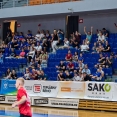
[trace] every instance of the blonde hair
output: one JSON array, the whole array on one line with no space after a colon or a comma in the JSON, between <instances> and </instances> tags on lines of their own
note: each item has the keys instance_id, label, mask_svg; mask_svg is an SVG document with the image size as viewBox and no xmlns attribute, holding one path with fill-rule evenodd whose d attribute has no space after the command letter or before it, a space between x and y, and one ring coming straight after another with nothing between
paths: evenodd
<instances>
[{"instance_id":1,"label":"blonde hair","mask_svg":"<svg viewBox=\"0 0 117 117\"><path fill-rule=\"evenodd\" d=\"M17 79L20 83L20 85L24 85L25 81L24 78L21 77Z\"/></svg>"}]
</instances>

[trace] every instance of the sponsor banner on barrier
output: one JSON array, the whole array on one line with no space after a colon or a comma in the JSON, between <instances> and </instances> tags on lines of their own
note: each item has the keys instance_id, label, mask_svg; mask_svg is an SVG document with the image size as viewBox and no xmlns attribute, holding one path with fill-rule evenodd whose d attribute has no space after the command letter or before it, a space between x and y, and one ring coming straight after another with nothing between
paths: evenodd
<instances>
[{"instance_id":1,"label":"sponsor banner on barrier","mask_svg":"<svg viewBox=\"0 0 117 117\"><path fill-rule=\"evenodd\" d=\"M25 87L30 96L34 96L49 97L56 97L58 92L59 86L59 82L55 82L47 81L48 82L42 81L26 81L25 83Z\"/></svg>"},{"instance_id":2,"label":"sponsor banner on barrier","mask_svg":"<svg viewBox=\"0 0 117 117\"><path fill-rule=\"evenodd\" d=\"M2 103L6 102L4 101L6 100L4 95L0 95L0 103L4 102Z\"/></svg>"},{"instance_id":3,"label":"sponsor banner on barrier","mask_svg":"<svg viewBox=\"0 0 117 117\"><path fill-rule=\"evenodd\" d=\"M59 91L57 97L60 98L84 98L84 95L85 91L84 93L85 89L85 83L83 82L74 82L69 81L65 82L60 82L59 87Z\"/></svg>"},{"instance_id":4,"label":"sponsor banner on barrier","mask_svg":"<svg viewBox=\"0 0 117 117\"><path fill-rule=\"evenodd\" d=\"M113 90L114 89L113 93L113 97L112 101L117 101L117 83L113 83L113 88L114 86Z\"/></svg>"},{"instance_id":5,"label":"sponsor banner on barrier","mask_svg":"<svg viewBox=\"0 0 117 117\"><path fill-rule=\"evenodd\" d=\"M85 86L86 84L85 89L85 94L84 98L86 99L90 99L103 100L112 100L113 96L113 83L101 82L85 82Z\"/></svg>"},{"instance_id":6,"label":"sponsor banner on barrier","mask_svg":"<svg viewBox=\"0 0 117 117\"><path fill-rule=\"evenodd\" d=\"M17 81L13 80L1 80L1 94L4 95L16 95L17 91L15 87L15 82Z\"/></svg>"},{"instance_id":7,"label":"sponsor banner on barrier","mask_svg":"<svg viewBox=\"0 0 117 117\"><path fill-rule=\"evenodd\" d=\"M78 109L79 103L79 99L69 99L55 98L46 98L36 97L32 97L32 105L39 106L46 106L53 107L68 108L74 108Z\"/></svg>"},{"instance_id":8,"label":"sponsor banner on barrier","mask_svg":"<svg viewBox=\"0 0 117 117\"><path fill-rule=\"evenodd\" d=\"M16 100L17 102L17 100L16 96L4 96L6 97L6 101L5 102L9 104L13 104Z\"/></svg>"}]
</instances>

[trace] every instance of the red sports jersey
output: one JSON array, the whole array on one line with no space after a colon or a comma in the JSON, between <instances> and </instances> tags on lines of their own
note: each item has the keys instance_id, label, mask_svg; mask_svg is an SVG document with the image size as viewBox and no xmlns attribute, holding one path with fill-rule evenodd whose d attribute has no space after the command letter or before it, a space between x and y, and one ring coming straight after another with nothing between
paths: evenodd
<instances>
[{"instance_id":1,"label":"red sports jersey","mask_svg":"<svg viewBox=\"0 0 117 117\"><path fill-rule=\"evenodd\" d=\"M19 113L25 115L33 117L32 116L31 108L30 99L26 91L22 86L19 90L18 88L17 97L17 101L18 101L23 97L21 96L26 96L27 98L27 99L23 104L19 105Z\"/></svg>"}]
</instances>

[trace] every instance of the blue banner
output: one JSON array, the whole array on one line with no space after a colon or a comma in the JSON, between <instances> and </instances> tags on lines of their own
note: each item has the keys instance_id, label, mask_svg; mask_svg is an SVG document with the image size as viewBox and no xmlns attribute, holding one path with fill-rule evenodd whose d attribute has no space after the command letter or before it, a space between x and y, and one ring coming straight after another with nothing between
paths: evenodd
<instances>
[{"instance_id":1,"label":"blue banner","mask_svg":"<svg viewBox=\"0 0 117 117\"><path fill-rule=\"evenodd\" d=\"M16 80L1 80L1 89L0 94L3 95L16 95L17 91L15 87Z\"/></svg>"}]
</instances>

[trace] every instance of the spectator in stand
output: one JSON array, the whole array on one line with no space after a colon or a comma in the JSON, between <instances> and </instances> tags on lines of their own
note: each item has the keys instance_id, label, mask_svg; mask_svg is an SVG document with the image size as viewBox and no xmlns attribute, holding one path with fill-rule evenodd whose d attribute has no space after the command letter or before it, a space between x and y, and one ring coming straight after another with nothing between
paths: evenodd
<instances>
[{"instance_id":1,"label":"spectator in stand","mask_svg":"<svg viewBox=\"0 0 117 117\"><path fill-rule=\"evenodd\" d=\"M24 76L25 80L30 80L30 73L28 68L26 68L26 73L24 73Z\"/></svg>"},{"instance_id":2,"label":"spectator in stand","mask_svg":"<svg viewBox=\"0 0 117 117\"><path fill-rule=\"evenodd\" d=\"M92 53L97 53L97 43L95 42L92 48Z\"/></svg>"},{"instance_id":3,"label":"spectator in stand","mask_svg":"<svg viewBox=\"0 0 117 117\"><path fill-rule=\"evenodd\" d=\"M103 77L104 79L104 71L103 71L101 66L99 67L99 71L101 74L101 78L100 81Z\"/></svg>"},{"instance_id":4,"label":"spectator in stand","mask_svg":"<svg viewBox=\"0 0 117 117\"><path fill-rule=\"evenodd\" d=\"M30 30L28 30L28 34L26 36L27 39L32 39L32 34Z\"/></svg>"},{"instance_id":5,"label":"spectator in stand","mask_svg":"<svg viewBox=\"0 0 117 117\"><path fill-rule=\"evenodd\" d=\"M10 57L16 57L16 54L13 48L12 48L10 52Z\"/></svg>"},{"instance_id":6,"label":"spectator in stand","mask_svg":"<svg viewBox=\"0 0 117 117\"><path fill-rule=\"evenodd\" d=\"M45 54L42 50L41 53L39 57L41 64L42 62L43 61L47 61L48 57L47 52Z\"/></svg>"},{"instance_id":7,"label":"spectator in stand","mask_svg":"<svg viewBox=\"0 0 117 117\"><path fill-rule=\"evenodd\" d=\"M84 27L84 33L86 34L86 38L87 38L89 42L91 42L93 31L93 27L91 27L91 33L90 30L87 34L86 29L86 27Z\"/></svg>"},{"instance_id":8,"label":"spectator in stand","mask_svg":"<svg viewBox=\"0 0 117 117\"><path fill-rule=\"evenodd\" d=\"M28 53L28 60L30 63L31 59L33 59L35 55L35 50L32 46L32 50L30 46L30 51Z\"/></svg>"},{"instance_id":9,"label":"spectator in stand","mask_svg":"<svg viewBox=\"0 0 117 117\"><path fill-rule=\"evenodd\" d=\"M57 48L58 50L57 43L59 43L59 37L56 30L54 30L54 33L52 39L52 46L53 52L56 52Z\"/></svg>"},{"instance_id":10,"label":"spectator in stand","mask_svg":"<svg viewBox=\"0 0 117 117\"><path fill-rule=\"evenodd\" d=\"M84 68L82 71L83 74L84 72L88 74L86 75L90 75L91 73L90 68L89 70L87 63L86 65L85 63Z\"/></svg>"},{"instance_id":11,"label":"spectator in stand","mask_svg":"<svg viewBox=\"0 0 117 117\"><path fill-rule=\"evenodd\" d=\"M85 71L83 74L83 81L91 81L91 77L88 75L87 74Z\"/></svg>"},{"instance_id":12,"label":"spectator in stand","mask_svg":"<svg viewBox=\"0 0 117 117\"><path fill-rule=\"evenodd\" d=\"M66 38L62 41L64 41L64 46L58 48L66 49L65 48L69 49L69 42L67 38Z\"/></svg>"},{"instance_id":13,"label":"spectator in stand","mask_svg":"<svg viewBox=\"0 0 117 117\"><path fill-rule=\"evenodd\" d=\"M8 68L6 72L6 76L5 74L6 78L8 78L9 79L11 75L11 70Z\"/></svg>"},{"instance_id":14,"label":"spectator in stand","mask_svg":"<svg viewBox=\"0 0 117 117\"><path fill-rule=\"evenodd\" d=\"M26 54L23 48L22 51L21 51L19 56L20 58L24 58Z\"/></svg>"},{"instance_id":15,"label":"spectator in stand","mask_svg":"<svg viewBox=\"0 0 117 117\"><path fill-rule=\"evenodd\" d=\"M46 30L46 38L48 39L52 38L51 37L49 30Z\"/></svg>"},{"instance_id":16,"label":"spectator in stand","mask_svg":"<svg viewBox=\"0 0 117 117\"><path fill-rule=\"evenodd\" d=\"M106 57L105 64L106 69L107 68L112 67L113 61L113 56L110 55L110 57Z\"/></svg>"},{"instance_id":17,"label":"spectator in stand","mask_svg":"<svg viewBox=\"0 0 117 117\"><path fill-rule=\"evenodd\" d=\"M41 40L40 37L40 31L37 31L37 34L35 36L36 41L40 41Z\"/></svg>"},{"instance_id":18,"label":"spectator in stand","mask_svg":"<svg viewBox=\"0 0 117 117\"><path fill-rule=\"evenodd\" d=\"M49 48L49 44L46 38L43 42L42 47L43 45L43 51L46 52L47 52Z\"/></svg>"},{"instance_id":19,"label":"spectator in stand","mask_svg":"<svg viewBox=\"0 0 117 117\"><path fill-rule=\"evenodd\" d=\"M35 62L32 58L31 61L29 65L29 67L33 69L37 67L37 63L35 63Z\"/></svg>"},{"instance_id":20,"label":"spectator in stand","mask_svg":"<svg viewBox=\"0 0 117 117\"><path fill-rule=\"evenodd\" d=\"M75 71L74 70L74 66L75 67L73 63L71 62L73 61L70 61L67 66L67 69L71 72Z\"/></svg>"},{"instance_id":21,"label":"spectator in stand","mask_svg":"<svg viewBox=\"0 0 117 117\"><path fill-rule=\"evenodd\" d=\"M78 61L78 52L75 52L72 58L74 61Z\"/></svg>"},{"instance_id":22,"label":"spectator in stand","mask_svg":"<svg viewBox=\"0 0 117 117\"><path fill-rule=\"evenodd\" d=\"M111 48L107 40L104 48L103 51L104 52L111 52Z\"/></svg>"},{"instance_id":23,"label":"spectator in stand","mask_svg":"<svg viewBox=\"0 0 117 117\"><path fill-rule=\"evenodd\" d=\"M63 72L61 70L57 77L57 80L60 81L64 81L65 80L65 76Z\"/></svg>"},{"instance_id":24,"label":"spectator in stand","mask_svg":"<svg viewBox=\"0 0 117 117\"><path fill-rule=\"evenodd\" d=\"M69 49L68 53L65 58L66 61L71 61L72 59L72 55L70 50Z\"/></svg>"},{"instance_id":25,"label":"spectator in stand","mask_svg":"<svg viewBox=\"0 0 117 117\"><path fill-rule=\"evenodd\" d=\"M4 40L0 46L0 52L3 52L3 54L7 45L5 45Z\"/></svg>"},{"instance_id":26,"label":"spectator in stand","mask_svg":"<svg viewBox=\"0 0 117 117\"><path fill-rule=\"evenodd\" d=\"M71 46L77 49L78 49L78 45L79 45L78 41L74 35L73 34L73 38L69 41L71 41L70 44Z\"/></svg>"},{"instance_id":27,"label":"spectator in stand","mask_svg":"<svg viewBox=\"0 0 117 117\"><path fill-rule=\"evenodd\" d=\"M81 50L81 52L88 52L89 51L89 47L84 40L83 43L80 48Z\"/></svg>"},{"instance_id":28,"label":"spectator in stand","mask_svg":"<svg viewBox=\"0 0 117 117\"><path fill-rule=\"evenodd\" d=\"M45 38L44 30L41 30L40 36L40 40L43 40L44 36Z\"/></svg>"},{"instance_id":29,"label":"spectator in stand","mask_svg":"<svg viewBox=\"0 0 117 117\"><path fill-rule=\"evenodd\" d=\"M60 61L60 64L57 66L56 67L58 71L57 72L61 71L65 71L66 70L66 66L63 61Z\"/></svg>"},{"instance_id":30,"label":"spectator in stand","mask_svg":"<svg viewBox=\"0 0 117 117\"><path fill-rule=\"evenodd\" d=\"M20 31L19 39L21 42L23 38L24 39L25 38L22 31L21 33Z\"/></svg>"},{"instance_id":31,"label":"spectator in stand","mask_svg":"<svg viewBox=\"0 0 117 117\"><path fill-rule=\"evenodd\" d=\"M39 42L37 42L37 46L33 47L37 50L35 51L41 51L42 49L42 47Z\"/></svg>"},{"instance_id":32,"label":"spectator in stand","mask_svg":"<svg viewBox=\"0 0 117 117\"><path fill-rule=\"evenodd\" d=\"M94 66L97 68L100 66L104 66L105 64L105 57L101 54L100 53L100 57L98 61L100 63L96 63L98 64Z\"/></svg>"},{"instance_id":33,"label":"spectator in stand","mask_svg":"<svg viewBox=\"0 0 117 117\"><path fill-rule=\"evenodd\" d=\"M64 40L64 33L60 28L57 33L58 33L58 36L61 42Z\"/></svg>"},{"instance_id":34,"label":"spectator in stand","mask_svg":"<svg viewBox=\"0 0 117 117\"><path fill-rule=\"evenodd\" d=\"M12 39L11 46L11 48L18 49L19 46L17 40Z\"/></svg>"},{"instance_id":35,"label":"spectator in stand","mask_svg":"<svg viewBox=\"0 0 117 117\"><path fill-rule=\"evenodd\" d=\"M6 44L7 44L11 41L12 37L12 32L9 26L6 33L5 45Z\"/></svg>"},{"instance_id":36,"label":"spectator in stand","mask_svg":"<svg viewBox=\"0 0 117 117\"><path fill-rule=\"evenodd\" d=\"M80 69L82 71L84 68L84 64L80 59L78 62L79 71Z\"/></svg>"},{"instance_id":37,"label":"spectator in stand","mask_svg":"<svg viewBox=\"0 0 117 117\"><path fill-rule=\"evenodd\" d=\"M81 52L80 55L78 59L78 60L83 62L84 61L83 54Z\"/></svg>"},{"instance_id":38,"label":"spectator in stand","mask_svg":"<svg viewBox=\"0 0 117 117\"><path fill-rule=\"evenodd\" d=\"M76 39L78 43L79 46L81 39L81 35L77 30L74 35L74 36Z\"/></svg>"},{"instance_id":39,"label":"spectator in stand","mask_svg":"<svg viewBox=\"0 0 117 117\"><path fill-rule=\"evenodd\" d=\"M73 78L71 74L70 75L69 71L65 71L65 81L72 81L72 77Z\"/></svg>"},{"instance_id":40,"label":"spectator in stand","mask_svg":"<svg viewBox=\"0 0 117 117\"><path fill-rule=\"evenodd\" d=\"M41 73L40 78L40 80L45 80L43 81L47 80L47 76L43 71L42 69L40 72Z\"/></svg>"},{"instance_id":41,"label":"spectator in stand","mask_svg":"<svg viewBox=\"0 0 117 117\"><path fill-rule=\"evenodd\" d=\"M32 69L32 73L30 73L30 76L31 80L37 80L38 79L37 75L37 71L34 69Z\"/></svg>"},{"instance_id":42,"label":"spectator in stand","mask_svg":"<svg viewBox=\"0 0 117 117\"><path fill-rule=\"evenodd\" d=\"M17 75L15 71L16 70L12 70L11 75L11 79L17 79Z\"/></svg>"},{"instance_id":43,"label":"spectator in stand","mask_svg":"<svg viewBox=\"0 0 117 117\"><path fill-rule=\"evenodd\" d=\"M97 53L103 52L104 48L104 47L100 41L99 44L97 48L96 47Z\"/></svg>"},{"instance_id":44,"label":"spectator in stand","mask_svg":"<svg viewBox=\"0 0 117 117\"><path fill-rule=\"evenodd\" d=\"M104 36L102 32L99 32L98 37L98 42L106 41L105 40L105 34Z\"/></svg>"},{"instance_id":45,"label":"spectator in stand","mask_svg":"<svg viewBox=\"0 0 117 117\"><path fill-rule=\"evenodd\" d=\"M114 24L117 29L117 24L115 22Z\"/></svg>"},{"instance_id":46,"label":"spectator in stand","mask_svg":"<svg viewBox=\"0 0 117 117\"><path fill-rule=\"evenodd\" d=\"M102 31L106 39L107 38L109 37L109 31L108 31L104 28L103 27Z\"/></svg>"},{"instance_id":47,"label":"spectator in stand","mask_svg":"<svg viewBox=\"0 0 117 117\"><path fill-rule=\"evenodd\" d=\"M82 77L79 75L78 74L76 71L74 74L74 76L72 80L75 81L82 81ZM80 73L79 72L79 74L80 74Z\"/></svg>"}]
</instances>

